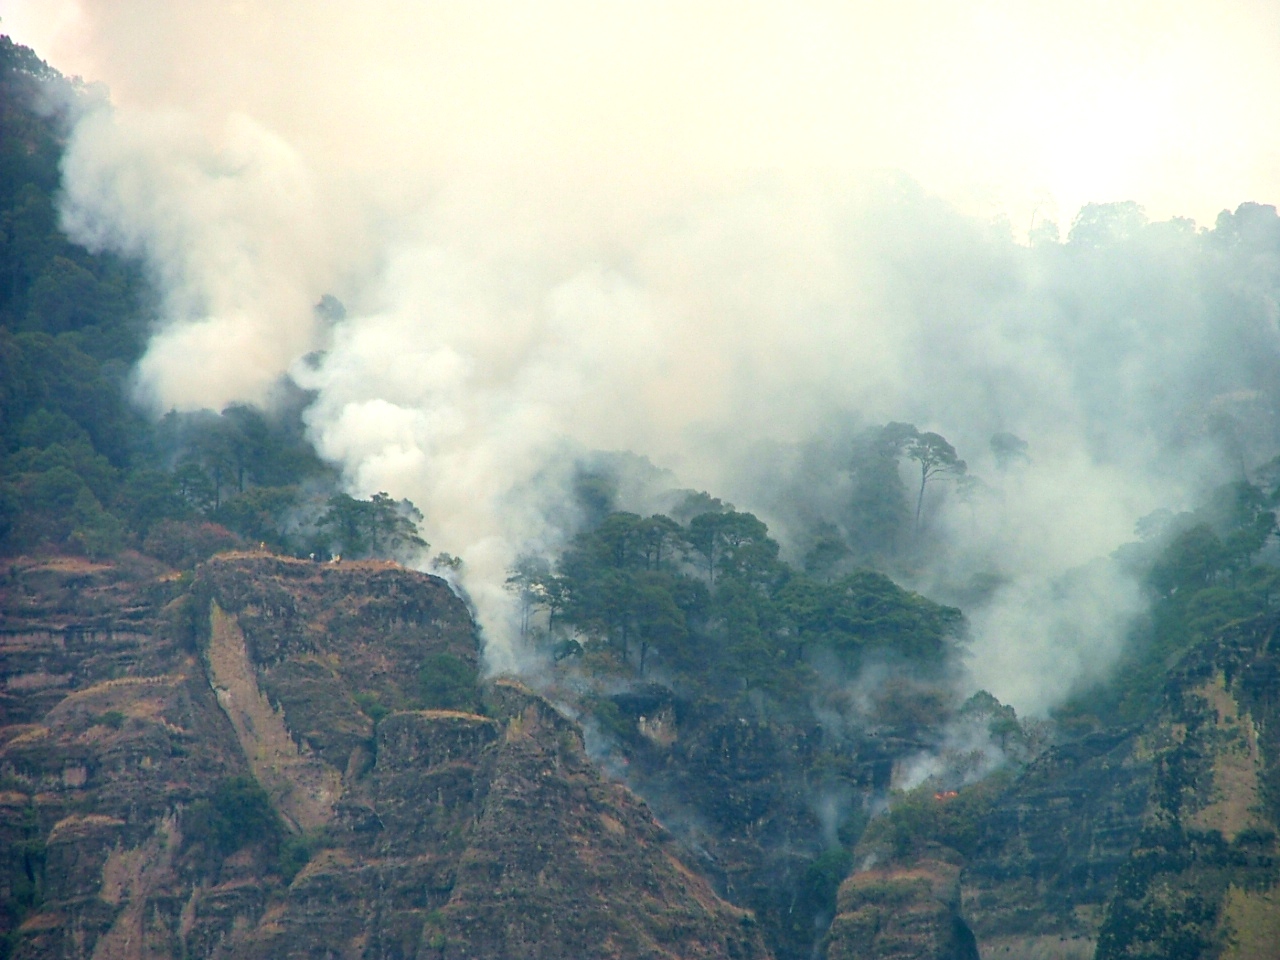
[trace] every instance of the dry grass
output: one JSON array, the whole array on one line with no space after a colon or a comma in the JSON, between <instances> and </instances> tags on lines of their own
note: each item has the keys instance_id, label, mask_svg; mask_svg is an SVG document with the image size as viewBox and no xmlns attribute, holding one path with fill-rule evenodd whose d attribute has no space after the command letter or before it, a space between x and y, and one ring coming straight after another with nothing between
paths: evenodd
<instances>
[{"instance_id":1,"label":"dry grass","mask_svg":"<svg viewBox=\"0 0 1280 960\"><path fill-rule=\"evenodd\" d=\"M1262 763L1253 722L1247 711L1241 711L1239 705L1226 688L1224 678L1220 675L1196 691L1214 709L1220 742L1214 757L1211 801L1191 818L1191 825L1199 829L1219 830L1228 841L1233 840L1241 831L1259 824L1257 812L1260 796L1260 775Z\"/></svg>"},{"instance_id":2,"label":"dry grass","mask_svg":"<svg viewBox=\"0 0 1280 960\"><path fill-rule=\"evenodd\" d=\"M1275 960L1280 953L1280 904L1275 891L1261 892L1247 892L1233 886L1228 891L1223 910L1227 935L1227 945L1220 960Z\"/></svg>"},{"instance_id":3,"label":"dry grass","mask_svg":"<svg viewBox=\"0 0 1280 960\"><path fill-rule=\"evenodd\" d=\"M341 774L323 762L319 756L300 750L285 725L283 715L271 705L259 687L255 671L248 655L245 639L236 618L227 614L215 603L211 605L211 634L208 657L218 702L230 720L255 775L284 814L303 829L311 829L327 823L332 814L332 805L341 791Z\"/></svg>"}]
</instances>

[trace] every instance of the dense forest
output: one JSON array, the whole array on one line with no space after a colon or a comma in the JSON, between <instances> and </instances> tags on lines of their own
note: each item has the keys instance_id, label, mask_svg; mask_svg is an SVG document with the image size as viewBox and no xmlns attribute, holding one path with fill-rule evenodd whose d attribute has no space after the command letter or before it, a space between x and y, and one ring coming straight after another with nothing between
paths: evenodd
<instances>
[{"instance_id":1,"label":"dense forest","mask_svg":"<svg viewBox=\"0 0 1280 960\"><path fill-rule=\"evenodd\" d=\"M145 349L152 317L147 278L139 264L70 244L58 228L59 159L80 90L8 37L2 39L0 174L0 441L5 455L0 473L0 548L7 553L67 549L98 558L137 548L184 567L218 550L251 543L294 554L392 555L397 549L419 546L412 505L391 502L384 494L363 502L337 492L335 476L306 443L300 417L308 396L285 382L271 411L244 406L150 419L130 401L130 370Z\"/></svg>"}]
</instances>

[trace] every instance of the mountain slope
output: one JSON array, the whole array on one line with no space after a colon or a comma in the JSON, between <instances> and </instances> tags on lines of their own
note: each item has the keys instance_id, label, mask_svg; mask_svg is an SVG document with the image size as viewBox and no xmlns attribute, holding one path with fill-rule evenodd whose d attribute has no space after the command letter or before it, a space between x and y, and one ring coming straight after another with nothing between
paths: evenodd
<instances>
[{"instance_id":1,"label":"mountain slope","mask_svg":"<svg viewBox=\"0 0 1280 960\"><path fill-rule=\"evenodd\" d=\"M959 837L963 851L941 850L931 842L950 805L966 803L966 792L924 800L936 815L918 819L905 847L883 842L890 830L870 829L854 855L866 868L845 880L828 943L828 957L968 957L949 933L946 910L971 930L982 958L1035 958L1039 960L1117 960L1142 957L1270 960L1280 944L1280 842L1280 652L1275 648L1280 615L1271 613L1234 623L1194 647L1168 672L1160 707L1144 722L1104 731L1048 749L995 795ZM901 951L903 917L928 915L933 922L914 927L915 953ZM940 862L959 869L959 897L950 894Z\"/></svg>"},{"instance_id":2,"label":"mountain slope","mask_svg":"<svg viewBox=\"0 0 1280 960\"><path fill-rule=\"evenodd\" d=\"M442 581L384 564L317 564L258 555L231 555L210 561L190 581L143 560L108 566L72 560L13 563L3 588L5 695L0 754L7 943L13 957L764 957L752 916L725 903L679 859L675 843L635 796L601 777L584 754L579 729L538 696L510 681L479 687L474 629L463 606Z\"/></svg>"}]
</instances>

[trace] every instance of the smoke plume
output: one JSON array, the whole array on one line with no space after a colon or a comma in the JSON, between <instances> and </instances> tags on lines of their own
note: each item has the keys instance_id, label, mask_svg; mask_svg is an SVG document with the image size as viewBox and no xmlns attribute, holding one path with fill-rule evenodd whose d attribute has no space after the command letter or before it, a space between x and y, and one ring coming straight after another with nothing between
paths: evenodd
<instances>
[{"instance_id":1,"label":"smoke plume","mask_svg":"<svg viewBox=\"0 0 1280 960\"><path fill-rule=\"evenodd\" d=\"M162 299L162 321L135 375L139 400L158 412L267 401L282 376L316 393L305 419L319 453L341 466L350 492L413 499L433 547L464 558L466 588L480 609L493 668L520 666L505 571L519 552L555 548L573 525L556 506L582 450L635 450L694 486L761 512L787 544L800 544L804 519L839 500L840 439L863 425L899 420L945 435L983 483L965 505L953 490L931 489L924 518L939 549L913 572L919 589L961 595L972 578L992 575L970 608L973 681L1024 712L1039 710L1112 660L1140 596L1104 559L1153 508L1185 506L1203 487L1272 455L1277 442L1279 227L1274 208L1246 204L1205 228L1177 218L1274 198L1280 108L1257 93L1280 86L1274 10L1251 2L1183 4L1179 19L1142 3L1122 14L1092 3L1067 18L1053 4L881 5L492 3L226 4L118 1L15 4L8 21L24 27L55 66L109 83L115 105L90 111L73 130L64 166L63 225L76 241L142 258ZM1004 464L989 444L1001 432L1026 440L1027 458ZM325 322L313 308L326 293L343 301L346 318ZM838 466L825 474L800 469L818 454Z\"/></svg>"}]
</instances>

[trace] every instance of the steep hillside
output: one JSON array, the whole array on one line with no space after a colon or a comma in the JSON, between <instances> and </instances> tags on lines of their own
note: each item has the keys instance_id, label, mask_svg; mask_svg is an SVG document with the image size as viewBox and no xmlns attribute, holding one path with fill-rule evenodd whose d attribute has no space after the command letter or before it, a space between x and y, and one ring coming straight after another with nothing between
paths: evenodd
<instances>
[{"instance_id":1,"label":"steep hillside","mask_svg":"<svg viewBox=\"0 0 1280 960\"><path fill-rule=\"evenodd\" d=\"M828 933L828 957L879 958L935 957L959 960L973 956L951 925L968 928L983 959L1116 960L1135 957L1274 959L1280 939L1280 842L1280 697L1280 660L1275 645L1280 616L1270 614L1234 623L1188 652L1168 675L1160 708L1147 722L1095 734L1048 750L1002 788L975 804L969 797L982 787L904 802L866 833L855 855L863 868L844 881L839 894L840 912Z\"/></svg>"},{"instance_id":2,"label":"steep hillside","mask_svg":"<svg viewBox=\"0 0 1280 960\"><path fill-rule=\"evenodd\" d=\"M1119 876L1099 932L1097 959L1109 960L1133 956L1216 956L1233 960L1258 960L1274 956L1280 939L1280 903L1275 892L1280 870L1280 656L1275 644L1280 618L1270 615L1234 625L1187 656L1170 678L1159 724L1142 735L1139 750L1151 754L1153 775L1141 830Z\"/></svg>"},{"instance_id":3,"label":"steep hillside","mask_svg":"<svg viewBox=\"0 0 1280 960\"><path fill-rule=\"evenodd\" d=\"M558 557L526 555L518 560L507 582L524 607L523 639L547 661L537 680L548 694L581 717L604 764L639 793L680 838L722 896L754 912L767 945L779 960L808 960L835 912L837 887L852 863L849 848L886 792L908 779L911 763L930 763L943 752L953 723L965 728L977 747L999 755L983 720L968 716L957 682L965 629L962 613L903 588L881 573L862 568L811 574L786 561L763 520L700 494L672 490L674 517L612 510L575 536ZM986 694L978 700L1008 713L1009 736L1022 736L1016 717Z\"/></svg>"},{"instance_id":4,"label":"steep hillside","mask_svg":"<svg viewBox=\"0 0 1280 960\"><path fill-rule=\"evenodd\" d=\"M255 554L215 558L188 579L142 559L110 565L65 560L11 563L3 587L5 694L0 756L6 950L12 957L763 957L752 916L721 901L679 858L674 841L627 789L602 779L583 752L580 731L539 697L516 684L477 685L475 635L465 609L442 581L384 564L316 564Z\"/></svg>"},{"instance_id":5,"label":"steep hillside","mask_svg":"<svg viewBox=\"0 0 1280 960\"><path fill-rule=\"evenodd\" d=\"M977 960L979 955L973 934L959 915L959 858L951 851L941 848L928 850L909 864L874 866L854 873L840 888L837 915L827 935L826 956L832 960L917 960Z\"/></svg>"},{"instance_id":6,"label":"steep hillside","mask_svg":"<svg viewBox=\"0 0 1280 960\"><path fill-rule=\"evenodd\" d=\"M1066 293L1079 383L1098 384L1099 435L1117 448L1133 441L1103 428L1136 362L1152 382L1129 406L1157 411L1135 435L1164 448L1158 471L1218 458L1225 482L1191 512L1153 511L1108 561L1020 592L1019 544L1038 527L1012 506L1033 486L1042 440L935 407L965 451L922 422L815 421L811 439L760 449L738 488L787 533L784 545L759 516L678 483L637 453L566 448L537 489L555 529L490 582L450 554L430 555L419 509L382 491L358 500L339 486L355 465L323 462L313 445L325 402L282 375L268 409L241 404L147 418L129 398L162 299L141 263L74 245L59 228L67 136L91 92L0 37L0 958L526 957L983 958L1276 960L1279 940L1280 718L1276 716L1280 489L1273 312L1280 222L1273 207L1247 203L1208 230L1147 222L1133 203L1086 207L1069 240L1003 248L1049 278L1023 313L1056 316ZM973 683L983 639L1037 650L1065 643L1084 659L1118 648L1119 665L1096 683L1040 685L1055 720L1027 722ZM525 679L482 682L476 625L445 582L372 557L411 558L495 596L505 575L524 647L539 666ZM1207 312L1187 315L1186 354L1216 357L1212 376L1166 353L1178 277L1199 273ZM1074 608L1064 620L1013 617L1018 633L989 632L1005 600ZM331 294L313 305L318 327L360 326ZM925 270L909 286L943 300L951 280ZM1117 584L1127 599L1100 620L1091 611ZM1010 541L983 524L1022 530ZM907 405L924 417L927 391Z\"/></svg>"},{"instance_id":7,"label":"steep hillside","mask_svg":"<svg viewBox=\"0 0 1280 960\"><path fill-rule=\"evenodd\" d=\"M1261 958L1273 956L1280 936L1280 915L1273 890L1280 877L1277 792L1280 781L1280 713L1276 712L1280 667L1273 641L1280 619L1273 614L1235 624L1190 652L1168 677L1161 710L1149 724L1052 751L1032 767L983 826L983 836L965 873L965 909L987 957L1022 956L1035 944L1041 956L1106 960L1132 956Z\"/></svg>"}]
</instances>

